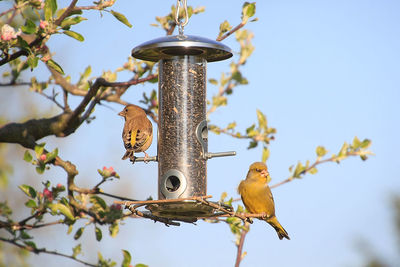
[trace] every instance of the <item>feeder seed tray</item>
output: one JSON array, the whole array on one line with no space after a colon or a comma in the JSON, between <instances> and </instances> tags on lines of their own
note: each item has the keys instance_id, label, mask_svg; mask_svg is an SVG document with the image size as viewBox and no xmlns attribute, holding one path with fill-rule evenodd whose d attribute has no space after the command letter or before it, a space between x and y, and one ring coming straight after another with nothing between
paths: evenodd
<instances>
[{"instance_id":1,"label":"feeder seed tray","mask_svg":"<svg viewBox=\"0 0 400 267\"><path fill-rule=\"evenodd\" d=\"M174 203L165 203L149 204L144 207L150 211L151 211L152 215L159 217L171 219L187 221L191 221L195 222L199 218L203 218L219 216L221 215L221 211L208 205L199 202L195 200L187 200L183 201L179 201ZM218 202L214 202L210 201L210 203L216 204L229 211L233 211L232 207L222 203Z\"/></svg>"}]
</instances>

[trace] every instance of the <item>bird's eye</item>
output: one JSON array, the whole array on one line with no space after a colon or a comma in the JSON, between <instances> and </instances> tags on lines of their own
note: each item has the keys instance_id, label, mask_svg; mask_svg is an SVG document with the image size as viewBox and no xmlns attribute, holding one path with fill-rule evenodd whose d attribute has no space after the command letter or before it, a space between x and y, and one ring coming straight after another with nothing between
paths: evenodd
<instances>
[{"instance_id":1,"label":"bird's eye","mask_svg":"<svg viewBox=\"0 0 400 267\"><path fill-rule=\"evenodd\" d=\"M257 172L261 172L261 169L256 169Z\"/></svg>"},{"instance_id":2,"label":"bird's eye","mask_svg":"<svg viewBox=\"0 0 400 267\"><path fill-rule=\"evenodd\" d=\"M125 111L126 112L129 110L126 108Z\"/></svg>"}]
</instances>

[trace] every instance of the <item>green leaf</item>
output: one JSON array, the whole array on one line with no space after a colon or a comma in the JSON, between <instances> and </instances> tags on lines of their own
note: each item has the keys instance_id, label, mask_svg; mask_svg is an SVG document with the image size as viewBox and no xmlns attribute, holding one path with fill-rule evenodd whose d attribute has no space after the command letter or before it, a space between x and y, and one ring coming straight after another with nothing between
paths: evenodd
<instances>
[{"instance_id":1,"label":"green leaf","mask_svg":"<svg viewBox=\"0 0 400 267\"><path fill-rule=\"evenodd\" d=\"M61 74L64 75L64 72L60 65L53 60L51 59L47 61L46 64L50 67L52 68Z\"/></svg>"},{"instance_id":2,"label":"green leaf","mask_svg":"<svg viewBox=\"0 0 400 267\"><path fill-rule=\"evenodd\" d=\"M32 21L29 19L27 19L24 26L21 26L21 31L24 33L28 34L32 34L36 32L36 24Z\"/></svg>"},{"instance_id":3,"label":"green leaf","mask_svg":"<svg viewBox=\"0 0 400 267\"><path fill-rule=\"evenodd\" d=\"M130 253L126 250L122 250L123 256L123 261L121 266L124 267L129 267L131 261L131 257Z\"/></svg>"},{"instance_id":4,"label":"green leaf","mask_svg":"<svg viewBox=\"0 0 400 267\"><path fill-rule=\"evenodd\" d=\"M263 147L262 158L262 162L263 162L265 163L268 159L270 154L270 150L266 147Z\"/></svg>"},{"instance_id":5,"label":"green leaf","mask_svg":"<svg viewBox=\"0 0 400 267\"><path fill-rule=\"evenodd\" d=\"M80 227L76 232L74 235L74 239L76 240L80 238L83 233L84 229L84 227Z\"/></svg>"},{"instance_id":6,"label":"green leaf","mask_svg":"<svg viewBox=\"0 0 400 267\"><path fill-rule=\"evenodd\" d=\"M27 62L29 66L31 69L31 71L35 68L37 67L39 58L32 54L28 56Z\"/></svg>"},{"instance_id":7,"label":"green leaf","mask_svg":"<svg viewBox=\"0 0 400 267\"><path fill-rule=\"evenodd\" d=\"M101 208L105 210L107 207L107 205L105 201L101 198L97 196L91 196L90 198L90 202L92 202L94 204L98 204Z\"/></svg>"},{"instance_id":8,"label":"green leaf","mask_svg":"<svg viewBox=\"0 0 400 267\"><path fill-rule=\"evenodd\" d=\"M74 216L70 208L65 205L60 203L55 203L57 204L51 204L49 205L52 211L54 212L58 212L62 214L67 217L67 218L71 220L75 220Z\"/></svg>"},{"instance_id":9,"label":"green leaf","mask_svg":"<svg viewBox=\"0 0 400 267\"><path fill-rule=\"evenodd\" d=\"M353 144L352 145L353 149L357 149L361 146L361 142L356 135L353 140Z\"/></svg>"},{"instance_id":10,"label":"green leaf","mask_svg":"<svg viewBox=\"0 0 400 267\"><path fill-rule=\"evenodd\" d=\"M296 166L294 172L293 177L296 178L301 178L300 175L303 174L303 170L304 171L306 167L304 166L303 165L300 161Z\"/></svg>"},{"instance_id":11,"label":"green leaf","mask_svg":"<svg viewBox=\"0 0 400 267\"><path fill-rule=\"evenodd\" d=\"M24 154L24 158L23 159L27 162L32 162L33 158L29 151L27 149Z\"/></svg>"},{"instance_id":12,"label":"green leaf","mask_svg":"<svg viewBox=\"0 0 400 267\"><path fill-rule=\"evenodd\" d=\"M140 263L138 264L137 264L133 267L148 267L150 266Z\"/></svg>"},{"instance_id":13,"label":"green leaf","mask_svg":"<svg viewBox=\"0 0 400 267\"><path fill-rule=\"evenodd\" d=\"M364 139L361 144L360 147L360 148L364 149L368 148L371 144L371 140L367 139Z\"/></svg>"},{"instance_id":14,"label":"green leaf","mask_svg":"<svg viewBox=\"0 0 400 267\"><path fill-rule=\"evenodd\" d=\"M115 222L114 223L110 225L109 230L109 234L110 232L111 237L116 237L117 233L118 235L119 229L119 224Z\"/></svg>"},{"instance_id":15,"label":"green leaf","mask_svg":"<svg viewBox=\"0 0 400 267\"><path fill-rule=\"evenodd\" d=\"M227 126L227 129L231 130L235 128L237 124L235 123L237 122L231 122L233 123L229 123Z\"/></svg>"},{"instance_id":16,"label":"green leaf","mask_svg":"<svg viewBox=\"0 0 400 267\"><path fill-rule=\"evenodd\" d=\"M132 25L124 15L115 11L111 10L111 14L118 20L130 28L132 27Z\"/></svg>"},{"instance_id":17,"label":"green leaf","mask_svg":"<svg viewBox=\"0 0 400 267\"><path fill-rule=\"evenodd\" d=\"M266 117L261 111L257 109L256 111L257 113L257 117L259 125L259 127L263 129L267 129L267 121Z\"/></svg>"},{"instance_id":18,"label":"green leaf","mask_svg":"<svg viewBox=\"0 0 400 267\"><path fill-rule=\"evenodd\" d=\"M221 23L219 28L220 32L220 36L221 35L226 32L227 32L232 29L232 27L226 19L225 21Z\"/></svg>"},{"instance_id":19,"label":"green leaf","mask_svg":"<svg viewBox=\"0 0 400 267\"><path fill-rule=\"evenodd\" d=\"M79 244L72 249L73 250L73 254L72 257L75 258L76 258L77 255L81 254L82 249L81 248L81 244Z\"/></svg>"},{"instance_id":20,"label":"green leaf","mask_svg":"<svg viewBox=\"0 0 400 267\"><path fill-rule=\"evenodd\" d=\"M248 19L251 17L255 15L256 9L255 2L251 3L246 2L243 4L242 11L242 21L243 23L247 23Z\"/></svg>"},{"instance_id":21,"label":"green leaf","mask_svg":"<svg viewBox=\"0 0 400 267\"><path fill-rule=\"evenodd\" d=\"M316 174L318 171L315 167L313 169L312 167L309 171L310 174Z\"/></svg>"},{"instance_id":22,"label":"green leaf","mask_svg":"<svg viewBox=\"0 0 400 267\"><path fill-rule=\"evenodd\" d=\"M45 165L44 164L40 164L40 165L36 167L36 170L38 174L43 174L45 170Z\"/></svg>"},{"instance_id":23,"label":"green leaf","mask_svg":"<svg viewBox=\"0 0 400 267\"><path fill-rule=\"evenodd\" d=\"M19 188L28 196L32 198L36 198L37 194L36 190L32 187L28 185L23 184L25 185L20 185Z\"/></svg>"},{"instance_id":24,"label":"green leaf","mask_svg":"<svg viewBox=\"0 0 400 267\"><path fill-rule=\"evenodd\" d=\"M259 142L253 141L252 140L249 144L249 147L248 145L247 149L251 149L257 147L258 143Z\"/></svg>"},{"instance_id":25,"label":"green leaf","mask_svg":"<svg viewBox=\"0 0 400 267\"><path fill-rule=\"evenodd\" d=\"M29 247L36 250L37 248L35 243L31 241L24 241L23 243Z\"/></svg>"},{"instance_id":26,"label":"green leaf","mask_svg":"<svg viewBox=\"0 0 400 267\"><path fill-rule=\"evenodd\" d=\"M328 151L322 146L318 146L316 149L316 153L318 157L322 157L326 155Z\"/></svg>"},{"instance_id":27,"label":"green leaf","mask_svg":"<svg viewBox=\"0 0 400 267\"><path fill-rule=\"evenodd\" d=\"M44 150L45 143L41 143L41 144L36 145L34 149L37 159L38 158L43 154L43 150Z\"/></svg>"},{"instance_id":28,"label":"green leaf","mask_svg":"<svg viewBox=\"0 0 400 267\"><path fill-rule=\"evenodd\" d=\"M30 208L36 208L37 206L36 202L32 199L31 199L29 200L25 203L26 208L27 207Z\"/></svg>"},{"instance_id":29,"label":"green leaf","mask_svg":"<svg viewBox=\"0 0 400 267\"><path fill-rule=\"evenodd\" d=\"M31 236L24 231L21 231L20 234L20 238L23 239L32 239L32 236Z\"/></svg>"},{"instance_id":30,"label":"green leaf","mask_svg":"<svg viewBox=\"0 0 400 267\"><path fill-rule=\"evenodd\" d=\"M349 144L348 146L347 142L344 142L344 143L341 148L338 154L338 157L341 158L346 157L348 148L349 148Z\"/></svg>"},{"instance_id":31,"label":"green leaf","mask_svg":"<svg viewBox=\"0 0 400 267\"><path fill-rule=\"evenodd\" d=\"M95 231L96 239L97 241L101 241L102 237L102 232L100 228L96 227L95 226Z\"/></svg>"},{"instance_id":32,"label":"green leaf","mask_svg":"<svg viewBox=\"0 0 400 267\"><path fill-rule=\"evenodd\" d=\"M64 30L66 31L63 31L63 33L77 40L82 42L84 41L84 37L80 34L76 32L68 30Z\"/></svg>"},{"instance_id":33,"label":"green leaf","mask_svg":"<svg viewBox=\"0 0 400 267\"><path fill-rule=\"evenodd\" d=\"M47 163L53 161L58 155L58 148L54 149L53 151L46 154L46 159L44 163Z\"/></svg>"},{"instance_id":34,"label":"green leaf","mask_svg":"<svg viewBox=\"0 0 400 267\"><path fill-rule=\"evenodd\" d=\"M67 232L68 236L72 231L73 229L73 225L69 225Z\"/></svg>"},{"instance_id":35,"label":"green leaf","mask_svg":"<svg viewBox=\"0 0 400 267\"><path fill-rule=\"evenodd\" d=\"M56 12L57 10L57 1L55 0L45 0L44 12L45 16L45 20L50 20Z\"/></svg>"},{"instance_id":36,"label":"green leaf","mask_svg":"<svg viewBox=\"0 0 400 267\"><path fill-rule=\"evenodd\" d=\"M72 17L64 19L60 26L64 29L64 28L68 28L73 25L77 24L85 20L87 20L86 18L79 16L74 16L76 17Z\"/></svg>"},{"instance_id":37,"label":"green leaf","mask_svg":"<svg viewBox=\"0 0 400 267\"><path fill-rule=\"evenodd\" d=\"M212 79L212 78L208 80L209 82L210 83L214 85L218 85L218 81L216 79Z\"/></svg>"}]
</instances>

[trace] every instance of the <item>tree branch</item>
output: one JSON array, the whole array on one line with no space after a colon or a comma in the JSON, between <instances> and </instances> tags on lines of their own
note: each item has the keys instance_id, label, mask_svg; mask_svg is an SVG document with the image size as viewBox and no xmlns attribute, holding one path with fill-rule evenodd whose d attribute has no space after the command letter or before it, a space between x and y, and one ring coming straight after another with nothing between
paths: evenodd
<instances>
[{"instance_id":1,"label":"tree branch","mask_svg":"<svg viewBox=\"0 0 400 267\"><path fill-rule=\"evenodd\" d=\"M32 247L27 245L23 245L17 242L17 240L9 239L1 237L0 236L0 241L2 241L11 244L20 248L23 249L27 250L36 254L38 254L42 253L55 255L71 259L78 262L88 266L96 267L99 265L89 263L82 260L76 258L72 255L69 255L65 254L55 251L50 251L43 248L40 249Z\"/></svg>"},{"instance_id":2,"label":"tree branch","mask_svg":"<svg viewBox=\"0 0 400 267\"><path fill-rule=\"evenodd\" d=\"M249 224L246 222L245 221L240 237L239 242L237 245L237 254L236 258L235 267L239 267L240 265L240 263L243 258L243 252L244 241L247 234L249 230Z\"/></svg>"}]
</instances>

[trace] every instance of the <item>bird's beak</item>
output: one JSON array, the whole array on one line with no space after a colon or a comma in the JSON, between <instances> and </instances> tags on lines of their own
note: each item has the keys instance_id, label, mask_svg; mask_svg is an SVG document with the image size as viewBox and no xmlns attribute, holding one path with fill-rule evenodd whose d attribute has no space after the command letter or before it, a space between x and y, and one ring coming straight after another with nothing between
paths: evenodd
<instances>
[{"instance_id":1,"label":"bird's beak","mask_svg":"<svg viewBox=\"0 0 400 267\"><path fill-rule=\"evenodd\" d=\"M268 171L267 170L263 170L262 169L261 174L263 177L268 177L269 175Z\"/></svg>"},{"instance_id":2,"label":"bird's beak","mask_svg":"<svg viewBox=\"0 0 400 267\"><path fill-rule=\"evenodd\" d=\"M122 111L118 113L118 115L124 117L125 115L124 111Z\"/></svg>"}]
</instances>

